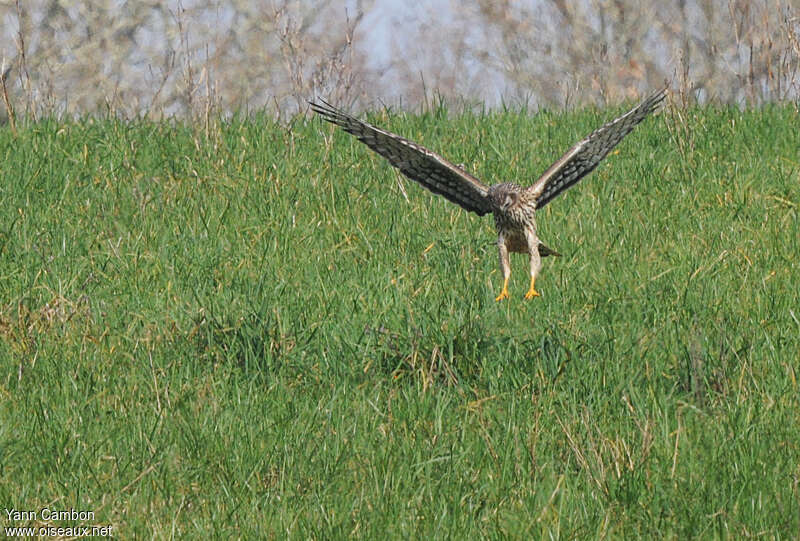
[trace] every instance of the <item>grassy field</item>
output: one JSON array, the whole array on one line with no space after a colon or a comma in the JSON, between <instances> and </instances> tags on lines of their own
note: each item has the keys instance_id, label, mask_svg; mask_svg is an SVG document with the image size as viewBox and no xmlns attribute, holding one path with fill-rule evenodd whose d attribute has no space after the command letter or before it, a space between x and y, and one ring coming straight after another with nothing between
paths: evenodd
<instances>
[{"instance_id":1,"label":"grassy field","mask_svg":"<svg viewBox=\"0 0 800 541\"><path fill-rule=\"evenodd\" d=\"M542 538L796 538L800 533L800 218L800 116L794 108L774 106L743 112L736 109L668 110L640 126L592 175L538 214L541 236L564 257L547 259L537 286L543 296L527 303L527 259L512 255L511 301L494 303L501 285L492 219L475 217L402 178L355 140L316 119L280 126L265 118L233 120L209 127L109 120L43 121L27 126L14 138L6 126L0 130L0 497L2 526L111 525L117 538ZM371 120L428 145L489 181L530 182L575 141L621 110L460 115L437 109L422 115L372 114ZM41 509L94 512L93 520L46 520ZM11 511L38 513L13 519Z\"/></svg>"}]
</instances>

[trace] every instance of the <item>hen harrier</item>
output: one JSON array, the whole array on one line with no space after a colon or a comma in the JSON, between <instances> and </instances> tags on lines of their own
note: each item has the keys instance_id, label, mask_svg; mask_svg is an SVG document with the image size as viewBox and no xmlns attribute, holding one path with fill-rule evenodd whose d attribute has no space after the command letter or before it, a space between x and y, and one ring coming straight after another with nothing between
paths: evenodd
<instances>
[{"instance_id":1,"label":"hen harrier","mask_svg":"<svg viewBox=\"0 0 800 541\"><path fill-rule=\"evenodd\" d=\"M598 164L634 127L655 110L664 98L666 88L651 95L630 111L596 130L576 144L551 166L544 173L532 186L525 187L512 183L501 183L488 186L464 170L462 166L453 164L437 154L407 139L364 122L332 106L323 100L321 104L310 102L310 107L327 121L339 126L385 158L404 175L461 207L481 216L492 211L498 233L499 260L503 275L503 287L496 301L508 298L508 287L511 271L508 251L530 254L530 286L524 298L529 299L540 295L535 288L535 282L542 265L540 257L558 254L541 243L536 232L535 212L592 171Z\"/></svg>"}]
</instances>

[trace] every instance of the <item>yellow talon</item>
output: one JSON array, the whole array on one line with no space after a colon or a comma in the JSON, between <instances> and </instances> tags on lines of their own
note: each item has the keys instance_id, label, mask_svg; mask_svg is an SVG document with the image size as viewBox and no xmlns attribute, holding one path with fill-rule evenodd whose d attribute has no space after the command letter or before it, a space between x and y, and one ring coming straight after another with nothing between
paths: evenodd
<instances>
[{"instance_id":1,"label":"yellow talon","mask_svg":"<svg viewBox=\"0 0 800 541\"><path fill-rule=\"evenodd\" d=\"M533 298L541 295L536 291L534 286L535 280L532 276L531 280L530 287L528 291L525 295L525 300L529 300Z\"/></svg>"},{"instance_id":2,"label":"yellow talon","mask_svg":"<svg viewBox=\"0 0 800 541\"><path fill-rule=\"evenodd\" d=\"M541 296L539 295L541 294L534 289L530 289L525 295L525 299L529 300L535 297Z\"/></svg>"},{"instance_id":3,"label":"yellow talon","mask_svg":"<svg viewBox=\"0 0 800 541\"><path fill-rule=\"evenodd\" d=\"M508 285L509 279L505 277L503 287L501 293L496 297L495 301L499 302L499 301L510 298L509 297L508 289Z\"/></svg>"}]
</instances>

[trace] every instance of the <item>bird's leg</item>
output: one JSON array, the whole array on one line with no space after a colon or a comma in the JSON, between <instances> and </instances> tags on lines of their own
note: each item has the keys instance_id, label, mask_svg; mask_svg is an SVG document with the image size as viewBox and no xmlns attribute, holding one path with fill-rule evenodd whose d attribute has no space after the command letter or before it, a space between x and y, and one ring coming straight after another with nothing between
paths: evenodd
<instances>
[{"instance_id":1,"label":"bird's leg","mask_svg":"<svg viewBox=\"0 0 800 541\"><path fill-rule=\"evenodd\" d=\"M509 298L508 285L511 273L508 250L506 245L504 236L501 234L498 238L499 260L504 280L502 290L495 300L498 301Z\"/></svg>"},{"instance_id":2,"label":"bird's leg","mask_svg":"<svg viewBox=\"0 0 800 541\"><path fill-rule=\"evenodd\" d=\"M529 300L535 297L540 296L540 293L535 290L535 276L532 275L531 278L530 285L529 289L525 295L525 299Z\"/></svg>"},{"instance_id":3,"label":"bird's leg","mask_svg":"<svg viewBox=\"0 0 800 541\"><path fill-rule=\"evenodd\" d=\"M530 258L530 287L525 295L525 299L531 299L540 295L535 289L535 280L542 266L541 257L538 247L539 243L538 239L535 234L527 233L526 236Z\"/></svg>"}]
</instances>

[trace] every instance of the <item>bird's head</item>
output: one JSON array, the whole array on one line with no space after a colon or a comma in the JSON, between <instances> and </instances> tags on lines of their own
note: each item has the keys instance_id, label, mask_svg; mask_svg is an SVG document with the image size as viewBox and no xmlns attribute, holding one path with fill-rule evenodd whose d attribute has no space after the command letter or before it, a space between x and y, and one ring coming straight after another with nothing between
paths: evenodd
<instances>
[{"instance_id":1,"label":"bird's head","mask_svg":"<svg viewBox=\"0 0 800 541\"><path fill-rule=\"evenodd\" d=\"M503 183L491 186L488 192L488 196L494 206L504 211L506 211L517 206L520 201L520 191L518 187L509 183Z\"/></svg>"}]
</instances>

